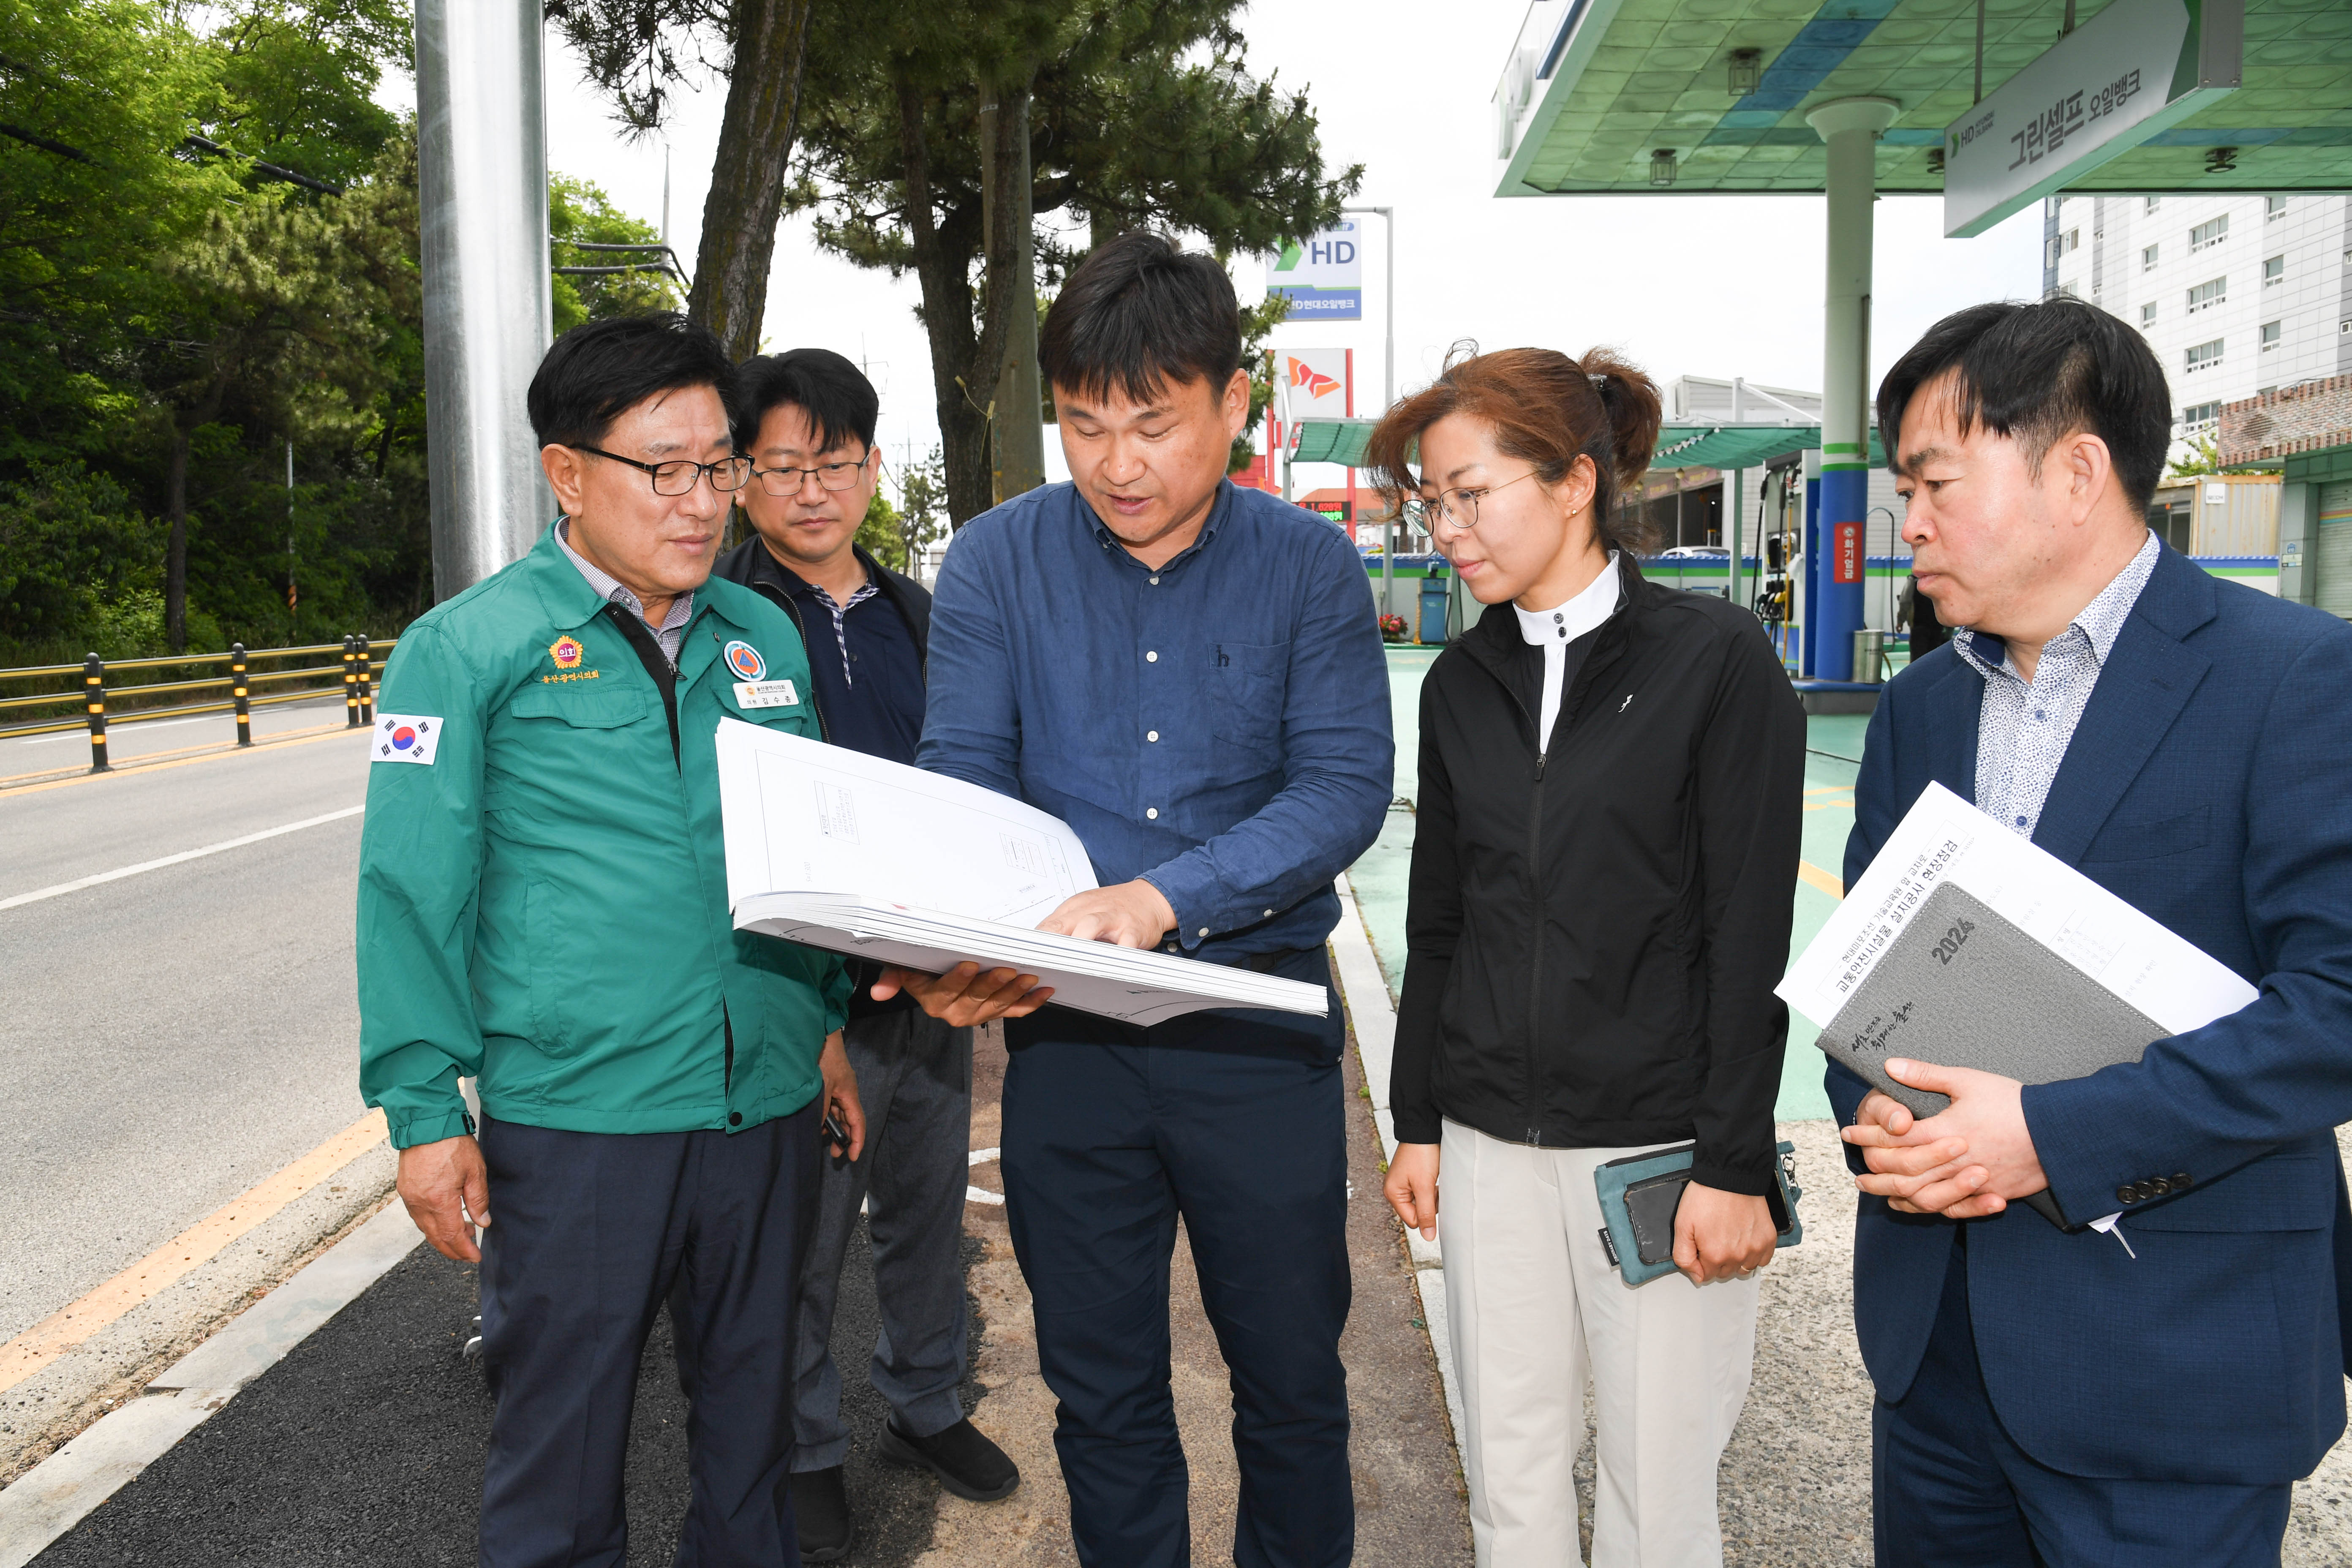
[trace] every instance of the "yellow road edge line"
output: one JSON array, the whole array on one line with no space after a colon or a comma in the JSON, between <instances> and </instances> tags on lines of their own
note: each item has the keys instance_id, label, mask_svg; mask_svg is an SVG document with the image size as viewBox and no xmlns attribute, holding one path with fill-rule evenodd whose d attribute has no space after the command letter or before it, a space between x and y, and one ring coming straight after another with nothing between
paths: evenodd
<instances>
[{"instance_id":1,"label":"yellow road edge line","mask_svg":"<svg viewBox=\"0 0 2352 1568\"><path fill-rule=\"evenodd\" d=\"M1804 882L1828 894L1834 899L1843 900L1845 887L1839 879L1807 861L1801 859L1799 867L1799 878Z\"/></svg>"},{"instance_id":2,"label":"yellow road edge line","mask_svg":"<svg viewBox=\"0 0 2352 1568\"><path fill-rule=\"evenodd\" d=\"M20 1384L211 1258L325 1181L387 1136L383 1112L378 1108L60 1310L0 1346L0 1393Z\"/></svg>"},{"instance_id":3,"label":"yellow road edge line","mask_svg":"<svg viewBox=\"0 0 2352 1568\"><path fill-rule=\"evenodd\" d=\"M160 771L232 756L251 755L274 747L305 744L342 736L367 736L371 731L339 725L316 732L298 732L299 739L259 741L251 748L237 747L232 742L224 748L173 761L147 763L139 759L131 759L106 773L87 773L49 782L0 789L0 798L95 783L145 771Z\"/></svg>"}]
</instances>

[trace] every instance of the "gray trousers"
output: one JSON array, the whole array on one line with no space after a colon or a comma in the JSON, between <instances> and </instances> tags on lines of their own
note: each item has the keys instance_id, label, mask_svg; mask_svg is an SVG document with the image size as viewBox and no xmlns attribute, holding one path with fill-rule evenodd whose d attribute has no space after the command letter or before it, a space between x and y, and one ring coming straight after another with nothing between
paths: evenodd
<instances>
[{"instance_id":1,"label":"gray trousers","mask_svg":"<svg viewBox=\"0 0 2352 1568\"><path fill-rule=\"evenodd\" d=\"M880 1322L871 1363L871 1380L908 1435L928 1437L964 1418L958 1390L966 1368L967 1308L960 1247L969 1167L971 1031L950 1027L916 1009L906 1009L851 1021L844 1036L867 1123L865 1151L854 1163L825 1152L815 1222L801 1279L793 1388L796 1472L841 1466L848 1448L848 1428L840 1415L841 1373L830 1352L831 1332L845 1248L864 1203L871 1238Z\"/></svg>"}]
</instances>

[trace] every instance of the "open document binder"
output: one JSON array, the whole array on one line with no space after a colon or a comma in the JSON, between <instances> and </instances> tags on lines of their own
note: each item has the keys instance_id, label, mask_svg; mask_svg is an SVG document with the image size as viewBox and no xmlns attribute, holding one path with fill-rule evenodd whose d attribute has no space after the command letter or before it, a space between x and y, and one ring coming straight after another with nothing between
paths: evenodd
<instances>
[{"instance_id":1,"label":"open document binder","mask_svg":"<svg viewBox=\"0 0 2352 1568\"><path fill-rule=\"evenodd\" d=\"M953 779L731 719L720 720L716 742L733 925L829 951L936 973L966 961L1036 974L1060 1005L1142 1026L1210 1008L1266 1008L1323 1016L1328 1011L1325 988L1255 972L1035 931L1034 926L1070 896L1097 886L1087 853L1066 823L1017 800Z\"/></svg>"},{"instance_id":2,"label":"open document binder","mask_svg":"<svg viewBox=\"0 0 2352 1568\"><path fill-rule=\"evenodd\" d=\"M2129 904L1939 785L1931 783L1775 990L1794 1009L1822 1025L1819 1047L1924 1119L1948 1105L1948 1098L1899 1085L1884 1069L1889 1057L1979 1069L2037 1084L2086 1076L2112 1064L2139 1061L2148 1045L2238 1011L2259 994L2244 979ZM2025 1200L2056 1222L2060 1215L2046 1193Z\"/></svg>"}]
</instances>

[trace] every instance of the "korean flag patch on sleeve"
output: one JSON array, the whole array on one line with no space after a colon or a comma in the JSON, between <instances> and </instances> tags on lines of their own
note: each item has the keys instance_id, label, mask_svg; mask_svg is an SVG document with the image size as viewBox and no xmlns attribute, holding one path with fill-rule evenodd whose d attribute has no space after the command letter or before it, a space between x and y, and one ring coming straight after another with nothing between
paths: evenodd
<instances>
[{"instance_id":1,"label":"korean flag patch on sleeve","mask_svg":"<svg viewBox=\"0 0 2352 1568\"><path fill-rule=\"evenodd\" d=\"M371 741L371 762L429 764L433 763L443 722L439 717L379 714Z\"/></svg>"}]
</instances>

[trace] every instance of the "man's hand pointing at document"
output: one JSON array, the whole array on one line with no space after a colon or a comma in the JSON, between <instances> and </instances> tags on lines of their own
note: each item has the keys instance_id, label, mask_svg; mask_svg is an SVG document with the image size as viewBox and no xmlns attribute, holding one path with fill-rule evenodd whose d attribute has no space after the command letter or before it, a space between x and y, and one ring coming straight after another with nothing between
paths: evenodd
<instances>
[{"instance_id":1,"label":"man's hand pointing at document","mask_svg":"<svg viewBox=\"0 0 2352 1568\"><path fill-rule=\"evenodd\" d=\"M982 971L977 963L968 962L939 976L894 967L886 969L870 988L873 998L882 1002L904 990L930 1016L959 1027L1034 1014L1052 997L1052 989L1037 987L1037 976L1003 968ZM1088 889L1064 901L1037 928L1042 931L1134 948L1154 947L1176 922L1172 909L1156 886L1140 879L1110 888Z\"/></svg>"}]
</instances>

